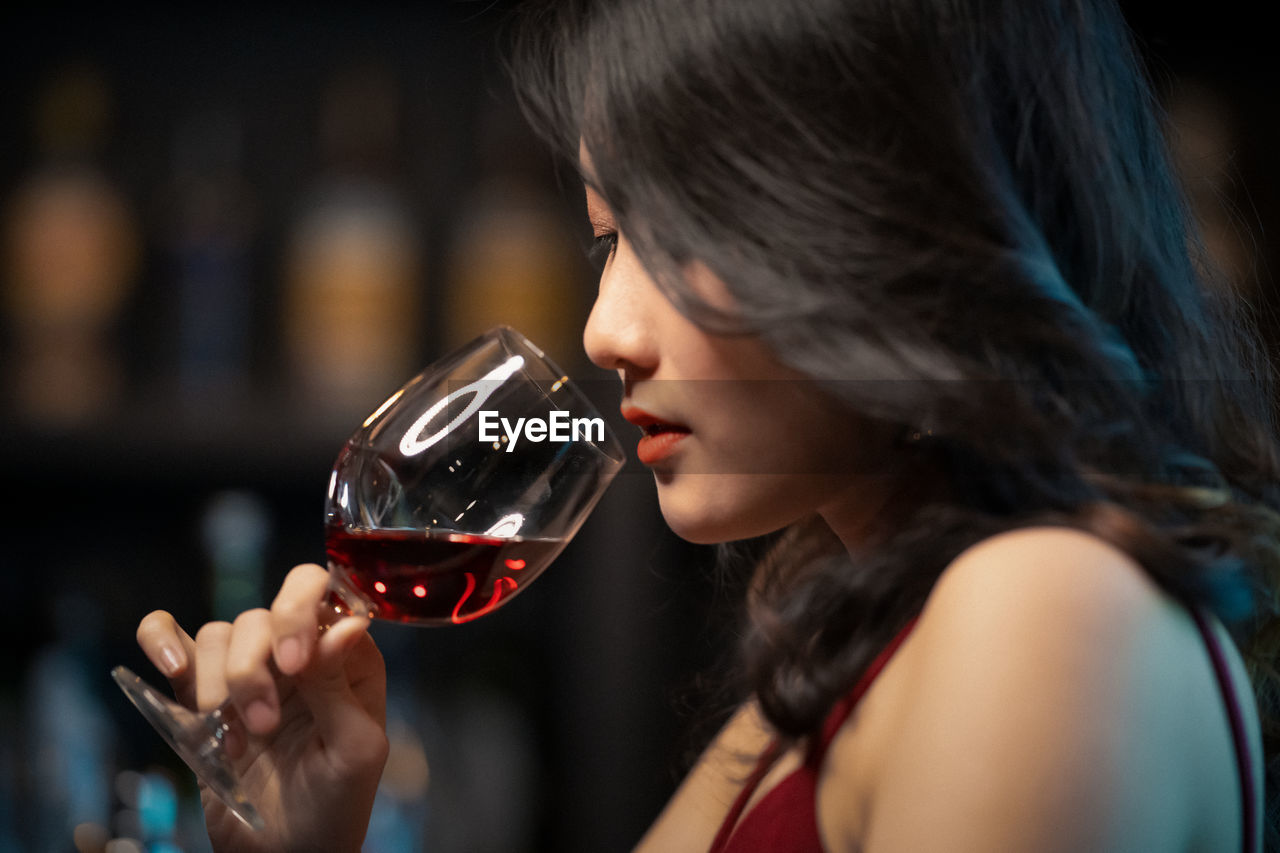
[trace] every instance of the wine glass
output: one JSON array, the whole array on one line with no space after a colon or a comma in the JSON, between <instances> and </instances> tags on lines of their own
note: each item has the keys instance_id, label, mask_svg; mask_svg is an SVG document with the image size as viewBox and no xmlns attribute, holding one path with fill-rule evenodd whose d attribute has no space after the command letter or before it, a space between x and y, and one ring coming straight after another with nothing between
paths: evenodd
<instances>
[{"instance_id":1,"label":"wine glass","mask_svg":"<svg viewBox=\"0 0 1280 853\"><path fill-rule=\"evenodd\" d=\"M625 460L619 441L589 401L544 353L514 329L496 327L428 367L388 398L345 443L329 477L325 523L330 589L320 608L321 631L348 614L428 626L464 624L502 607L535 580L575 534ZM124 666L111 671L119 687L199 777L248 825L261 830L263 819L243 793L225 749L225 736L237 718L229 702L206 714L191 711L158 692Z\"/></svg>"}]
</instances>

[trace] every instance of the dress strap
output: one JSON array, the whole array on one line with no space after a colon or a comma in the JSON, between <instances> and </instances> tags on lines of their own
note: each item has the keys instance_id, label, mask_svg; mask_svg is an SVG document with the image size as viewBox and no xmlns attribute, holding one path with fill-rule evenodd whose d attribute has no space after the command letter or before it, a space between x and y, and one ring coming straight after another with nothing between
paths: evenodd
<instances>
[{"instance_id":1,"label":"dress strap","mask_svg":"<svg viewBox=\"0 0 1280 853\"><path fill-rule=\"evenodd\" d=\"M835 735L897 649L910 633L919 617L913 617L868 666L852 690L837 702L824 722L822 729L806 755L806 766L817 768ZM761 756L736 797L711 845L709 853L717 853L724 850L739 823L745 808L758 786L782 752L782 742L775 738Z\"/></svg>"},{"instance_id":2,"label":"dress strap","mask_svg":"<svg viewBox=\"0 0 1280 853\"><path fill-rule=\"evenodd\" d=\"M843 697L835 704L825 720L818 740L811 746L807 760L814 765L820 765L830 744L864 695L912 630L918 620L918 616L912 618L881 651L864 672L852 690Z\"/></svg>"},{"instance_id":3,"label":"dress strap","mask_svg":"<svg viewBox=\"0 0 1280 853\"><path fill-rule=\"evenodd\" d=\"M1208 650L1229 720L1239 773L1243 820L1243 853L1254 853L1258 848L1256 821L1256 790L1254 781L1253 762L1246 733L1246 726L1239 700L1234 689L1230 671L1220 640L1204 612L1199 607L1191 606L1190 610Z\"/></svg>"},{"instance_id":4,"label":"dress strap","mask_svg":"<svg viewBox=\"0 0 1280 853\"><path fill-rule=\"evenodd\" d=\"M781 741L774 739L762 754L731 806L716 835L709 849L709 853L720 853L725 847L738 824L747 803L752 795L781 753Z\"/></svg>"}]
</instances>

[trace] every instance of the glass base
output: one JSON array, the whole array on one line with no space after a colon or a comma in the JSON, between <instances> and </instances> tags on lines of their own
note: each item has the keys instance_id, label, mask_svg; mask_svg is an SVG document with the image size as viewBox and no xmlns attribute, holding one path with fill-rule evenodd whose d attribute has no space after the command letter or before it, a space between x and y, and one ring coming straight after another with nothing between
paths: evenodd
<instances>
[{"instance_id":1,"label":"glass base","mask_svg":"<svg viewBox=\"0 0 1280 853\"><path fill-rule=\"evenodd\" d=\"M111 673L117 684L134 705L206 786L217 795L236 816L254 830L261 830L266 826L261 816L240 790L236 774L225 753L224 737L228 728L220 713L201 714L187 709L157 691L126 667L116 666Z\"/></svg>"}]
</instances>

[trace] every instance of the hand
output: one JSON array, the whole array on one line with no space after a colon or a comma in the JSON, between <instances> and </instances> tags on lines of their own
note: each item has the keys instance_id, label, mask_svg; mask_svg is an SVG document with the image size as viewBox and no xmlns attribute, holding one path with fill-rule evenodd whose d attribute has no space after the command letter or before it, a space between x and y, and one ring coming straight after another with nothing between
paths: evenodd
<instances>
[{"instance_id":1,"label":"hand","mask_svg":"<svg viewBox=\"0 0 1280 853\"><path fill-rule=\"evenodd\" d=\"M230 697L243 725L233 724L226 743L248 797L265 819L266 829L257 833L242 823L212 792L201 789L206 823L214 849L249 853L286 850L360 851L376 790L389 749L385 731L385 666L367 630L368 620L350 615L320 635L316 609L327 591L328 573L318 565L301 565L290 571L270 609L244 611L233 623L211 622L200 628L193 640L166 611L151 612L138 625L137 640L149 659L168 677L180 703L208 712Z\"/></svg>"}]
</instances>

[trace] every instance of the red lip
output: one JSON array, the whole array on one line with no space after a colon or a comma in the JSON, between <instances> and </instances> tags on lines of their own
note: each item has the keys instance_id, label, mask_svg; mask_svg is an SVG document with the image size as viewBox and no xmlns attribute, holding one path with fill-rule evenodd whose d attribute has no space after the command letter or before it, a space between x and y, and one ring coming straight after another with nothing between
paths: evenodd
<instances>
[{"instance_id":1,"label":"red lip","mask_svg":"<svg viewBox=\"0 0 1280 853\"><path fill-rule=\"evenodd\" d=\"M637 456L642 464L651 465L661 461L674 453L679 443L692 432L687 426L662 419L634 406L623 404L621 410L624 419L644 430L645 434L637 443Z\"/></svg>"},{"instance_id":2,"label":"red lip","mask_svg":"<svg viewBox=\"0 0 1280 853\"><path fill-rule=\"evenodd\" d=\"M648 432L653 432L655 426L661 430L675 429L689 432L689 428L681 424L658 417L638 407L623 403L620 409L623 418L631 423L644 429Z\"/></svg>"}]
</instances>

